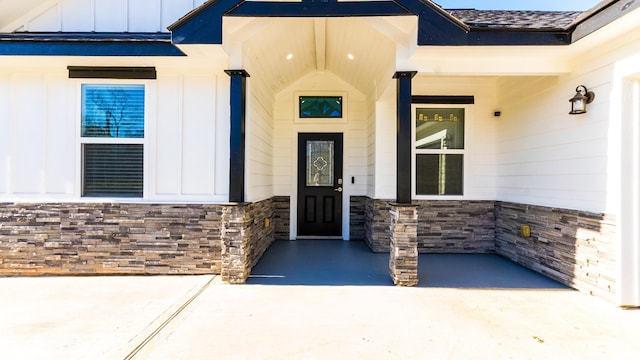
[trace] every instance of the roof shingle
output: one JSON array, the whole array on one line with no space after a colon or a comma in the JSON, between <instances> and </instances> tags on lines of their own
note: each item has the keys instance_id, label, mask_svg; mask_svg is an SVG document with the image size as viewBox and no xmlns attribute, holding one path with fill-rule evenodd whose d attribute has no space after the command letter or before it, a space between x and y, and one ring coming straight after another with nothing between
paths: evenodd
<instances>
[{"instance_id":1,"label":"roof shingle","mask_svg":"<svg viewBox=\"0 0 640 360\"><path fill-rule=\"evenodd\" d=\"M458 9L444 9L449 13L469 26L478 28L502 28L525 29L567 29L584 12L576 11L514 11L492 10Z\"/></svg>"}]
</instances>

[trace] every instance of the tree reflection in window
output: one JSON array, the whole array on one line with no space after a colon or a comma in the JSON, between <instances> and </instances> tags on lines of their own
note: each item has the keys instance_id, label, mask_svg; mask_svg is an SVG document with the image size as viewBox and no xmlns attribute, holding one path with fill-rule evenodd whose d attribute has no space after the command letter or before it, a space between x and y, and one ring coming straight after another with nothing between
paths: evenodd
<instances>
[{"instance_id":1,"label":"tree reflection in window","mask_svg":"<svg viewBox=\"0 0 640 360\"><path fill-rule=\"evenodd\" d=\"M127 138L144 138L144 85L113 85L87 84L82 86L82 137Z\"/></svg>"}]
</instances>

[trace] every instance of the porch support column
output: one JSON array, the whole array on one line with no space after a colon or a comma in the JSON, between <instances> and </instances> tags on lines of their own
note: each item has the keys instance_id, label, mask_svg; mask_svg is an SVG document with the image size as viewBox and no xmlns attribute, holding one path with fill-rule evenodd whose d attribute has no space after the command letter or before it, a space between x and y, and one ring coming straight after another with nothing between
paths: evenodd
<instances>
[{"instance_id":1,"label":"porch support column","mask_svg":"<svg viewBox=\"0 0 640 360\"><path fill-rule=\"evenodd\" d=\"M246 107L246 78L250 76L245 70L224 70L231 77L230 90L230 139L229 202L243 203L245 196L244 192L245 186L245 129Z\"/></svg>"},{"instance_id":2,"label":"porch support column","mask_svg":"<svg viewBox=\"0 0 640 360\"><path fill-rule=\"evenodd\" d=\"M247 204L235 203L223 206L222 218L221 237L222 242L221 251L222 262L221 267L221 278L223 282L231 284L241 284L245 282L249 275L251 268L249 261L249 257L251 237L250 225L253 222L247 210Z\"/></svg>"},{"instance_id":3,"label":"porch support column","mask_svg":"<svg viewBox=\"0 0 640 360\"><path fill-rule=\"evenodd\" d=\"M396 203L400 204L411 204L411 163L412 143L411 141L412 127L411 104L412 78L418 73L415 71L404 71L400 72L396 72L393 77L397 80L397 181Z\"/></svg>"},{"instance_id":4,"label":"porch support column","mask_svg":"<svg viewBox=\"0 0 640 360\"><path fill-rule=\"evenodd\" d=\"M392 204L390 212L391 216L391 221L390 230L391 234L389 267L390 275L395 285L402 286L414 286L418 284L418 260L417 237L417 226L418 220L417 205L405 204Z\"/></svg>"}]
</instances>

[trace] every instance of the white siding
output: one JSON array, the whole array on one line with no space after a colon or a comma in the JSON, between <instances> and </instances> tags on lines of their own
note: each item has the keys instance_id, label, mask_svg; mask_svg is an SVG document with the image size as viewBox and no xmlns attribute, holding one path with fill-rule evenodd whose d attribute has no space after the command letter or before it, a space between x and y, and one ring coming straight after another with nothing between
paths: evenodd
<instances>
[{"instance_id":1,"label":"white siding","mask_svg":"<svg viewBox=\"0 0 640 360\"><path fill-rule=\"evenodd\" d=\"M74 177L76 150L74 142L69 140L69 134L74 134L78 132L76 126L77 122L75 116L68 116L74 113L74 98L69 94L73 94L74 85L69 83L68 79L62 75L52 75L47 77L46 120L44 131L46 135L45 155L46 165L44 173L46 177L46 185L45 190L46 194L60 196L70 195L74 193Z\"/></svg>"},{"instance_id":2,"label":"white siding","mask_svg":"<svg viewBox=\"0 0 640 360\"><path fill-rule=\"evenodd\" d=\"M370 197L375 197L375 189L376 181L375 177L376 165L376 115L377 111L376 106L376 102L370 99L370 104L368 105L367 126L367 167L366 182L367 184L366 195Z\"/></svg>"},{"instance_id":3,"label":"white siding","mask_svg":"<svg viewBox=\"0 0 640 360\"><path fill-rule=\"evenodd\" d=\"M246 144L246 181L245 186L246 190L245 197L247 201L258 201L272 197L274 193L273 184L273 177L274 171L273 164L274 152L273 148L274 134L274 102L275 96L273 88L260 75L271 70L252 53L247 60L247 71L255 76L247 78L247 102L246 107L247 111L245 140Z\"/></svg>"},{"instance_id":4,"label":"white siding","mask_svg":"<svg viewBox=\"0 0 640 360\"><path fill-rule=\"evenodd\" d=\"M496 100L495 96L496 92L495 78L449 77L431 77L424 75L419 75L413 79L412 95L473 95L475 99L475 105L469 105L465 123L465 145L464 160L465 172L464 199L485 200L491 200L495 198L496 147L495 142L495 129L497 120L493 116ZM374 197L384 199L394 199L396 194L396 109L395 86L392 84L381 99L376 103L375 144L375 192ZM432 197L436 199L441 197Z\"/></svg>"},{"instance_id":5,"label":"white siding","mask_svg":"<svg viewBox=\"0 0 640 360\"><path fill-rule=\"evenodd\" d=\"M95 16L95 31L100 32L113 32L122 31L122 29L127 29L127 20L128 16L127 12L128 8L127 0L95 0Z\"/></svg>"},{"instance_id":6,"label":"white siding","mask_svg":"<svg viewBox=\"0 0 640 360\"><path fill-rule=\"evenodd\" d=\"M43 105L46 104L46 86L42 77L37 75L16 75L14 79L13 96L13 139L11 155L11 181L13 194L42 194L45 172L44 148L45 144L45 110Z\"/></svg>"},{"instance_id":7,"label":"white siding","mask_svg":"<svg viewBox=\"0 0 640 360\"><path fill-rule=\"evenodd\" d=\"M215 162L215 77L201 76L189 76L184 79L183 109L182 138L182 176L182 194L189 195L214 195L215 180L213 173Z\"/></svg>"},{"instance_id":8,"label":"white siding","mask_svg":"<svg viewBox=\"0 0 640 360\"><path fill-rule=\"evenodd\" d=\"M273 183L274 195L291 196L291 235L294 239L296 233L297 173L297 150L298 133L311 132L328 132L343 133L344 158L343 169L344 188L343 197L343 239L349 239L349 196L367 195L368 183L369 159L368 146L370 130L368 125L369 115L373 111L368 108L366 97L360 92L330 72L312 72L276 95L273 149L274 153L273 170ZM344 104L346 121L327 124L326 120L310 120L296 121L296 94L303 92L321 95L336 91L345 93L347 99ZM350 183L353 176L355 183Z\"/></svg>"},{"instance_id":9,"label":"white siding","mask_svg":"<svg viewBox=\"0 0 640 360\"><path fill-rule=\"evenodd\" d=\"M279 195L291 195L296 192L297 158L297 134L303 132L333 132L344 133L344 165L345 195L366 195L367 189L368 155L367 150L368 146L367 105L365 97L358 91L330 73L326 72L317 72L307 76L278 94L276 98L274 152L274 194ZM348 119L346 123L321 124L321 121L295 122L295 94L299 91L312 91L321 94L328 91L346 91L348 102L346 115ZM355 179L355 183L351 184L352 175Z\"/></svg>"},{"instance_id":10,"label":"white siding","mask_svg":"<svg viewBox=\"0 0 640 360\"><path fill-rule=\"evenodd\" d=\"M0 132L0 194L4 194L9 193L10 161L12 142L12 95L12 84L10 76L7 74L0 74L0 129L3 129Z\"/></svg>"},{"instance_id":11,"label":"white siding","mask_svg":"<svg viewBox=\"0 0 640 360\"><path fill-rule=\"evenodd\" d=\"M498 123L499 163L497 178L497 193L500 200L610 213L619 213L620 196L625 197L624 190L621 195L620 162L621 152L627 151L620 146L621 136L628 129L620 128L622 108L622 85L624 77L637 76L640 72L640 36L637 31L630 31L628 35L599 47L597 51L589 51L576 57L574 64L575 71L564 76L535 78L513 78L500 80L500 104L505 114ZM569 115L570 105L568 101L575 93L575 87L583 84L596 94L595 101L588 106L588 113L583 115Z\"/></svg>"},{"instance_id":12,"label":"white siding","mask_svg":"<svg viewBox=\"0 0 640 360\"><path fill-rule=\"evenodd\" d=\"M182 88L183 84L182 79L179 75L166 75L161 77L157 80L158 86L158 120L156 128L157 135L156 148L157 166L156 189L157 194L161 196L174 196L180 194L182 188L181 184L182 172L182 101L174 101L182 98Z\"/></svg>"},{"instance_id":13,"label":"white siding","mask_svg":"<svg viewBox=\"0 0 640 360\"><path fill-rule=\"evenodd\" d=\"M217 104L217 91L221 78L214 73L189 74L168 73L159 77L158 82L157 118L155 146L156 181L155 185L158 199L174 199L216 201L226 199L227 187L217 188L217 173L228 174L228 160L220 164L217 160L216 147L229 145L223 139L229 135L217 133L217 125L219 121L225 122L225 110L219 110Z\"/></svg>"},{"instance_id":14,"label":"white siding","mask_svg":"<svg viewBox=\"0 0 640 360\"><path fill-rule=\"evenodd\" d=\"M158 68L158 80L147 82L148 109L145 160L145 201L178 201L224 202L228 200L228 79L222 70L194 71L185 72L175 67ZM79 150L79 93L81 80L69 79L65 66L59 63L49 68L17 67L0 69L0 137L0 201L104 201L104 199L80 199L81 169Z\"/></svg>"},{"instance_id":15,"label":"white siding","mask_svg":"<svg viewBox=\"0 0 640 360\"><path fill-rule=\"evenodd\" d=\"M609 85L605 83L595 83L596 73L592 79L574 79L570 77L558 79L532 78L501 80L503 113L498 126L498 154L497 195L499 200L509 201L548 206L596 211L602 211L606 208L608 133L608 99ZM575 86L579 83L585 83L598 94L598 101L591 104L587 115L579 116L567 115L570 108L568 100L574 93Z\"/></svg>"},{"instance_id":16,"label":"white siding","mask_svg":"<svg viewBox=\"0 0 640 360\"><path fill-rule=\"evenodd\" d=\"M22 24L14 24L14 28L6 30L9 31L52 32L64 31L69 32L88 32L92 31L103 32L167 32L166 28L195 8L207 1L203 0L59 0L58 2L43 12L36 12Z\"/></svg>"},{"instance_id":17,"label":"white siding","mask_svg":"<svg viewBox=\"0 0 640 360\"><path fill-rule=\"evenodd\" d=\"M61 29L56 29L44 26L44 24L41 24L42 30L49 31L55 31L60 30L66 32L72 32L95 31L95 19L94 0L62 0L60 4L62 10L59 13L61 17L60 20L50 25L61 25ZM56 8L49 11L58 11Z\"/></svg>"},{"instance_id":18,"label":"white siding","mask_svg":"<svg viewBox=\"0 0 640 360\"><path fill-rule=\"evenodd\" d=\"M128 16L128 31L133 32L137 32L162 31L161 22L161 3L157 0L137 0L133 1L129 1Z\"/></svg>"},{"instance_id":19,"label":"white siding","mask_svg":"<svg viewBox=\"0 0 640 360\"><path fill-rule=\"evenodd\" d=\"M394 199L396 196L396 166L397 130L396 126L397 122L396 102L395 93L395 83L393 83L385 96L376 103L375 136L375 147L373 156L375 157L375 188L374 193L370 195L376 198L385 199Z\"/></svg>"}]
</instances>

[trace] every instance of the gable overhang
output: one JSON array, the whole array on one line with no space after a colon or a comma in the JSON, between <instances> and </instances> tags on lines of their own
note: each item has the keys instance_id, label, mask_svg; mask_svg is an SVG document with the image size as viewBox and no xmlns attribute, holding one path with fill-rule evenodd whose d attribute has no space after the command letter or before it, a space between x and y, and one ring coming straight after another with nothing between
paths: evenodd
<instances>
[{"instance_id":1,"label":"gable overhang","mask_svg":"<svg viewBox=\"0 0 640 360\"><path fill-rule=\"evenodd\" d=\"M386 16L405 16L410 15L418 17L418 27L417 46L470 46L533 45L568 45L571 41L571 32L563 29L527 29L481 28L469 27L432 2L419 0L359 1L302 2L213 0L204 4L173 24L168 28L172 34L172 42L177 45L202 44L223 44L223 17L363 17Z\"/></svg>"},{"instance_id":2,"label":"gable overhang","mask_svg":"<svg viewBox=\"0 0 640 360\"><path fill-rule=\"evenodd\" d=\"M183 52L171 43L170 34L151 33L147 34L109 33L12 33L10 34L0 34L0 55L29 56L186 56Z\"/></svg>"}]
</instances>

